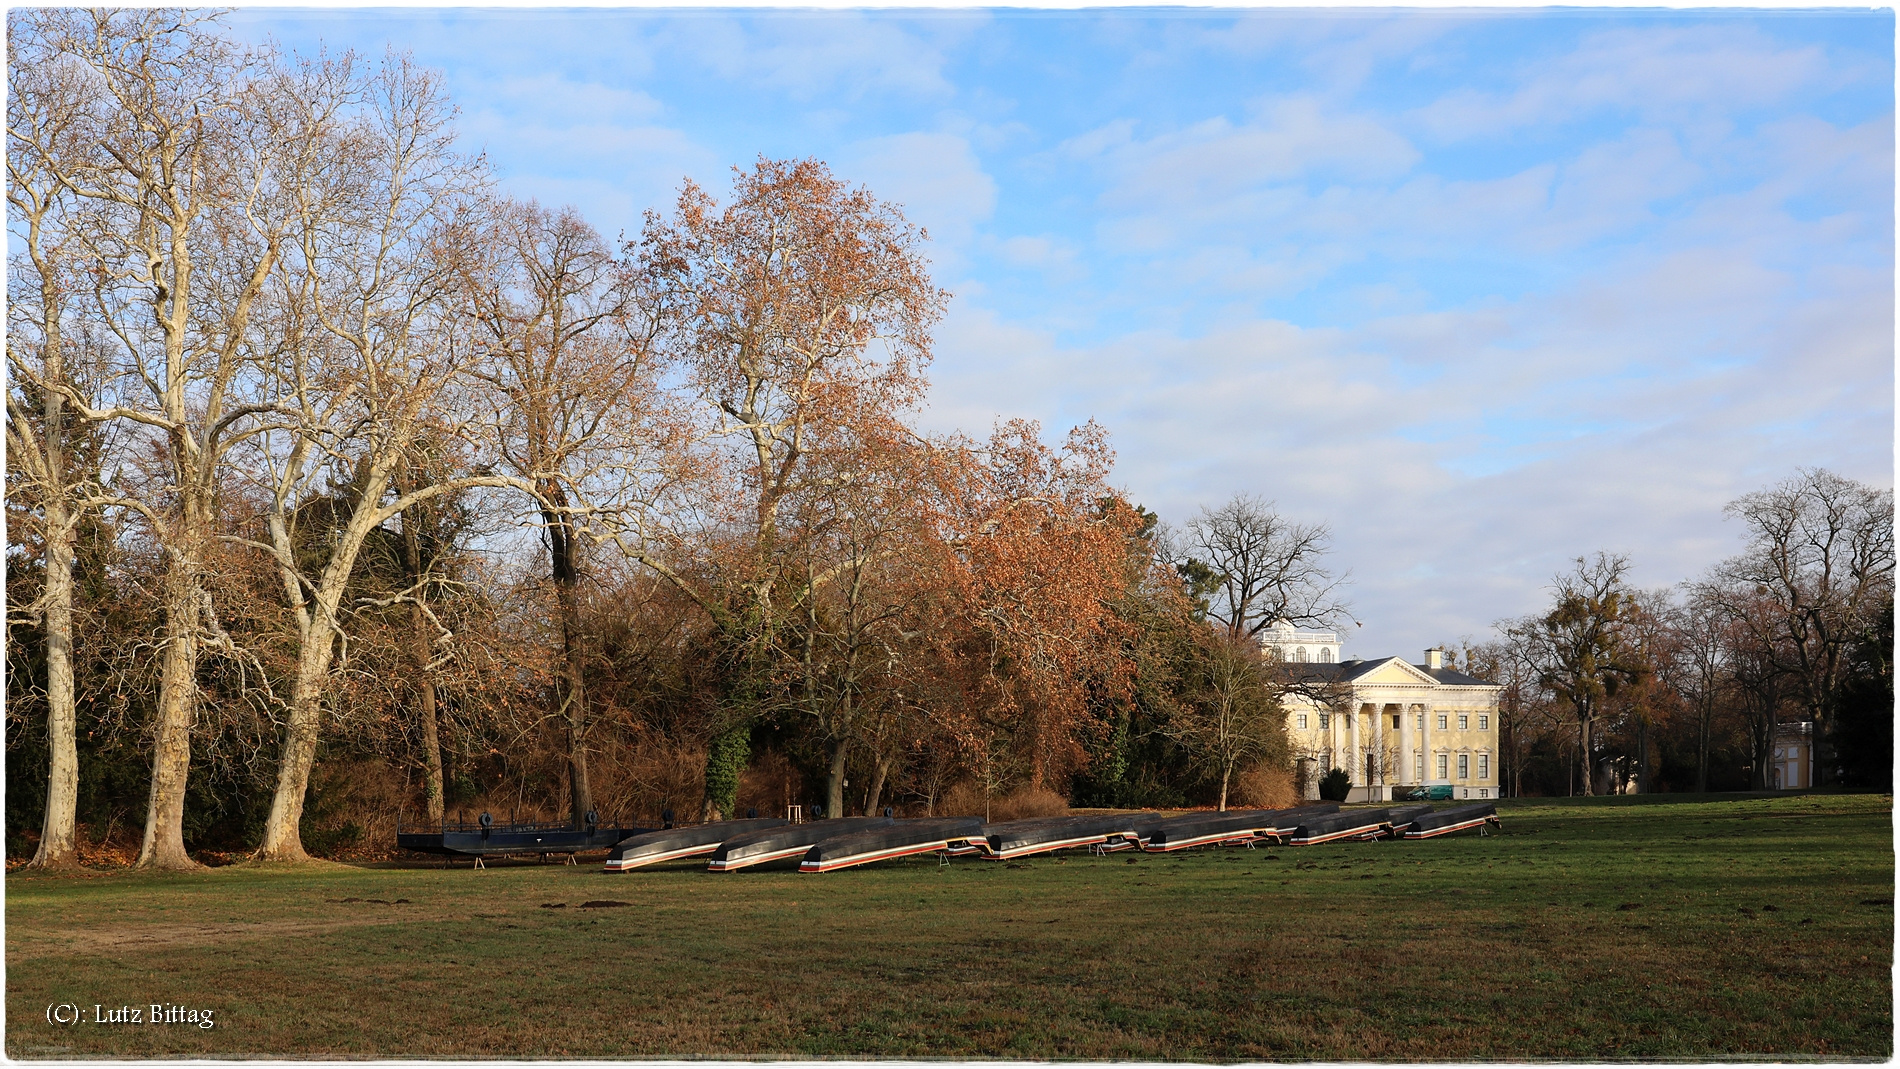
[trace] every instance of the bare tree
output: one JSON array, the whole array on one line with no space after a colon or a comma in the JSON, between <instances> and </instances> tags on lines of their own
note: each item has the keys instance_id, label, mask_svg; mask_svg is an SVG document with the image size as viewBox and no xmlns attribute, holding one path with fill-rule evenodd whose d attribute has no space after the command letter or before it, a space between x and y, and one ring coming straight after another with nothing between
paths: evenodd
<instances>
[{"instance_id":1,"label":"bare tree","mask_svg":"<svg viewBox=\"0 0 1900 1069\"><path fill-rule=\"evenodd\" d=\"M1332 539L1325 524L1301 525L1278 514L1272 503L1241 493L1216 510L1205 509L1187 525L1182 545L1175 551L1186 556L1176 564L1188 581L1211 587L1208 615L1234 639L1252 638L1281 618L1295 625L1333 626L1351 616L1339 593L1347 577L1333 575L1322 561Z\"/></svg>"},{"instance_id":2,"label":"bare tree","mask_svg":"<svg viewBox=\"0 0 1900 1069\"><path fill-rule=\"evenodd\" d=\"M80 282L69 190L59 180L56 161L72 159L83 150L73 142L82 126L86 93L74 64L64 62L22 13L9 13L8 201L19 247L9 273L7 357L10 369L6 429L9 499L35 505L44 582L32 606L12 608L37 623L45 646L49 776L41 836L32 866L50 868L76 864L77 748L73 643L74 551L76 528L99 495L83 464L88 425L68 411L64 390L91 395L81 369L69 356L67 330L69 295Z\"/></svg>"},{"instance_id":3,"label":"bare tree","mask_svg":"<svg viewBox=\"0 0 1900 1069\"><path fill-rule=\"evenodd\" d=\"M46 62L76 65L90 91L75 111L78 128L60 153L47 146L39 158L74 201L74 240L85 263L90 315L123 351L119 373L129 385L120 404L95 406L64 383L51 383L76 419L136 423L153 437L166 471L155 482L116 499L145 515L165 550L163 653L146 830L139 865L180 869L194 865L183 849L182 825L202 636L222 636L203 577L217 528L216 496L227 454L268 427L274 411L249 348L254 313L280 255L288 221L273 193L279 164L298 151L261 106L269 64L210 33L205 16L158 10L34 11L10 26Z\"/></svg>"},{"instance_id":4,"label":"bare tree","mask_svg":"<svg viewBox=\"0 0 1900 1069\"><path fill-rule=\"evenodd\" d=\"M1718 589L1749 602L1731 606L1734 616L1752 631L1754 647L1788 678L1788 685L1812 721L1817 739L1827 739L1848 651L1884 602L1892 599L1895 561L1892 490L1878 490L1820 469L1808 469L1771 489L1741 496L1725 510L1746 524L1750 543L1744 553L1718 567ZM1828 777L1831 767L1817 761L1817 770Z\"/></svg>"},{"instance_id":5,"label":"bare tree","mask_svg":"<svg viewBox=\"0 0 1900 1069\"><path fill-rule=\"evenodd\" d=\"M658 302L647 298L634 267L615 260L597 233L571 209L552 213L533 203L498 201L487 204L479 258L470 259L462 290L469 317L488 366L480 375L495 388L504 460L511 471L537 479L540 522L559 608L563 666L555 694L568 739L570 816L577 829L594 808L587 766L589 711L585 680L587 659L578 592L589 544L603 537L588 520L598 509L623 510L651 494L654 444L668 439L656 381Z\"/></svg>"},{"instance_id":6,"label":"bare tree","mask_svg":"<svg viewBox=\"0 0 1900 1069\"><path fill-rule=\"evenodd\" d=\"M258 481L268 491L267 542L235 538L267 553L276 566L297 633L298 655L273 800L257 857L270 860L303 860L300 823L319 738L324 692L348 633L340 612L359 556L371 532L425 501L479 487L513 488L534 496L535 479L491 472L491 463L417 464L417 448L459 446L473 456L493 455L493 427L467 399L480 350L456 333L446 313L474 230L466 216L485 179L480 164L453 151L452 115L438 74L395 55L370 74L358 74L351 58L301 67L282 87L295 125L311 130L312 152L295 188L295 247L280 269L285 317L278 380L284 393L278 407L296 412L295 430L273 435L257 450ZM310 514L323 528L315 553L299 532L305 503L327 495L327 507ZM475 472L397 490L403 476L452 470Z\"/></svg>"},{"instance_id":7,"label":"bare tree","mask_svg":"<svg viewBox=\"0 0 1900 1069\"><path fill-rule=\"evenodd\" d=\"M1501 686L1498 698L1498 721L1501 767L1500 783L1509 787L1510 796L1521 796L1524 765L1540 724L1546 719L1539 711L1545 704L1535 660L1535 631L1539 621L1534 617L1521 620L1502 620L1493 625L1500 637L1485 643L1463 642L1453 666L1469 675Z\"/></svg>"},{"instance_id":8,"label":"bare tree","mask_svg":"<svg viewBox=\"0 0 1900 1069\"><path fill-rule=\"evenodd\" d=\"M1240 768L1267 757L1286 757L1285 714L1273 688L1269 686L1258 646L1246 638L1224 634L1211 634L1197 651L1189 699L1175 712L1165 730L1220 778L1219 810L1225 812L1231 781Z\"/></svg>"},{"instance_id":9,"label":"bare tree","mask_svg":"<svg viewBox=\"0 0 1900 1069\"><path fill-rule=\"evenodd\" d=\"M1696 791L1706 793L1712 741L1717 720L1723 707L1722 690L1730 674L1732 649L1728 641L1729 615L1723 594L1706 582L1688 585L1684 601L1671 616L1676 656L1666 670L1668 682L1676 689L1690 713L1694 727L1697 762Z\"/></svg>"}]
</instances>

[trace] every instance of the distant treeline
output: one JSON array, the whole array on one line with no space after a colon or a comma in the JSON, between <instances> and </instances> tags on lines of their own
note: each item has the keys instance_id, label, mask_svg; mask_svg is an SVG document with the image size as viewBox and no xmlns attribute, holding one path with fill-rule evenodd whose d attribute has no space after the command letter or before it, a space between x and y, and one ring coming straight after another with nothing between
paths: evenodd
<instances>
[{"instance_id":1,"label":"distant treeline","mask_svg":"<svg viewBox=\"0 0 1900 1069\"><path fill-rule=\"evenodd\" d=\"M1500 701L1503 786L1511 794L1563 795L1627 791L1733 791L1816 785L1891 790L1893 718L1893 494L1820 470L1806 470L1777 486L1736 499L1726 511L1747 530L1744 552L1671 589L1635 590L1627 585L1628 558L1599 553L1554 579L1551 609L1497 624L1495 638L1448 645L1462 670L1505 686ZM1801 766L1792 779L1777 779L1790 760ZM1781 727L1811 724L1806 740Z\"/></svg>"}]
</instances>

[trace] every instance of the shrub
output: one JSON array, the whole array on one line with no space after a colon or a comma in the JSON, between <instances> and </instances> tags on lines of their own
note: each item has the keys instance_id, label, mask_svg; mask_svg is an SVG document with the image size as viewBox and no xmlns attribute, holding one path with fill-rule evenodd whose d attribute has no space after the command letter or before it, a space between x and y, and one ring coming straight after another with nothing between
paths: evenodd
<instances>
[{"instance_id":1,"label":"shrub","mask_svg":"<svg viewBox=\"0 0 1900 1069\"><path fill-rule=\"evenodd\" d=\"M1301 796L1292 774L1286 769L1258 766L1236 775L1229 801L1231 806L1267 809L1288 808L1299 804Z\"/></svg>"},{"instance_id":2,"label":"shrub","mask_svg":"<svg viewBox=\"0 0 1900 1069\"><path fill-rule=\"evenodd\" d=\"M1319 794L1322 799L1327 801L1342 802L1346 800L1351 784L1350 774L1344 769L1334 768L1321 777L1319 784Z\"/></svg>"},{"instance_id":3,"label":"shrub","mask_svg":"<svg viewBox=\"0 0 1900 1069\"><path fill-rule=\"evenodd\" d=\"M999 794L986 799L982 786L965 780L946 791L935 808L936 815L985 817L994 822L1064 815L1070 810L1068 801L1054 791L1038 788L1020 788L1007 794Z\"/></svg>"}]
</instances>

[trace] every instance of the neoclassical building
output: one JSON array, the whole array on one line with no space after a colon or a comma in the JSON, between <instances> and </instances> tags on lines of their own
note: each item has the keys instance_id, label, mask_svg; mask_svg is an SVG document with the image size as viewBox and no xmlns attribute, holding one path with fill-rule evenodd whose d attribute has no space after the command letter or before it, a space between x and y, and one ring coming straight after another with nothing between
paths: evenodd
<instances>
[{"instance_id":1,"label":"neoclassical building","mask_svg":"<svg viewBox=\"0 0 1900 1069\"><path fill-rule=\"evenodd\" d=\"M1296 685L1285 697L1289 736L1303 769L1308 795L1316 798L1318 776L1337 766L1352 776L1351 801L1384 801L1420 786L1448 787L1454 800L1498 798L1499 761L1497 704L1501 687L1444 667L1442 650L1426 649L1424 663L1412 664L1399 657L1342 660L1337 632L1301 629L1281 620L1260 635L1263 650L1288 665Z\"/></svg>"}]
</instances>

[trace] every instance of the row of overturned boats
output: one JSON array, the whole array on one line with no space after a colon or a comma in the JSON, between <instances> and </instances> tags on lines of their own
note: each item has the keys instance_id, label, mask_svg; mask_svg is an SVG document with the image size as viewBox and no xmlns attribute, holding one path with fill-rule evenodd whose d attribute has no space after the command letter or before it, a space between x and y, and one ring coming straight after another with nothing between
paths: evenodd
<instances>
[{"instance_id":1,"label":"row of overturned boats","mask_svg":"<svg viewBox=\"0 0 1900 1069\"><path fill-rule=\"evenodd\" d=\"M1493 804L1483 803L1438 810L1428 804L1376 809L1345 809L1326 803L1286 809L1197 812L1171 817L1152 812L1080 815L988 823L974 817L895 819L889 816L856 817L798 823L777 819L740 819L647 832L617 842L604 865L612 873L660 863L707 857L709 871L729 872L797 858L799 872L822 873L921 854L962 855L1002 861L1082 847L1098 853L1138 850L1150 853L1168 853L1200 847L1242 847L1260 844L1304 846L1344 840L1427 839L1500 824Z\"/></svg>"}]
</instances>

